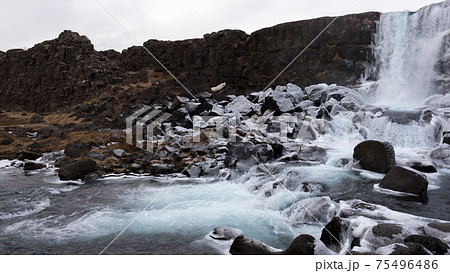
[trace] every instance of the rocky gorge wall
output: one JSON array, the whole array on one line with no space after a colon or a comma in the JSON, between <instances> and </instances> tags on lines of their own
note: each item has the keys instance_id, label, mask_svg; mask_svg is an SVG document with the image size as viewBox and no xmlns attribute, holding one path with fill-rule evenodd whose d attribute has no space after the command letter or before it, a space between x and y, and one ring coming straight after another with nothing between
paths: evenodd
<instances>
[{"instance_id":1,"label":"rocky gorge wall","mask_svg":"<svg viewBox=\"0 0 450 273\"><path fill-rule=\"evenodd\" d=\"M16 49L0 53L0 109L23 108L32 111L53 111L69 106L78 104L106 92L116 92L119 87L130 83L130 77L140 76L139 81L149 81L149 71L161 74L165 70L140 46L133 46L119 53L112 50L97 52L88 38L72 31L65 31L56 39L43 42L27 50ZM205 91L211 87L223 82L227 82L227 89L237 94L261 90L319 33L334 19L330 17L287 23L259 30L250 35L238 30L226 30L204 35L204 38L179 41L165 41L149 40L143 44L175 75L194 93ZM372 40L380 14L375 12L349 15L338 18L328 30L318 39L312 45L273 85L294 82L302 87L321 82L345 85L355 84L370 65L372 58Z\"/></svg>"}]
</instances>

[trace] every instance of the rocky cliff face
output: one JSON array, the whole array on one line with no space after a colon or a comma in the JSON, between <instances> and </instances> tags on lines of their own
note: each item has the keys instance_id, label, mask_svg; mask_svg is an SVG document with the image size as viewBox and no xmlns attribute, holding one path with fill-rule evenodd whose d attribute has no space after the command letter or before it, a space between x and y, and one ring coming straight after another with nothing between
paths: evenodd
<instances>
[{"instance_id":1,"label":"rocky cliff face","mask_svg":"<svg viewBox=\"0 0 450 273\"><path fill-rule=\"evenodd\" d=\"M22 107L34 111L53 111L63 107L80 103L91 97L109 90L119 90L112 85L122 86L142 81L147 82L151 73L164 74L164 70L146 51L143 47L132 47L119 53L112 50L100 52L95 51L88 38L69 31L64 31L57 39L41 43L28 50L10 50L0 54L0 108ZM225 30L205 35L203 39L195 39L180 41L165 41L149 40L143 44L174 74L189 88L195 93L203 91L222 82L226 82L228 90L236 94L261 90L319 33L334 19L326 17L316 19L287 23L256 31L250 35L238 30ZM379 13L371 13L342 16L299 58L291 66L273 85L292 82L304 87L308 85L321 82L345 85L356 83L372 60L371 45Z\"/></svg>"},{"instance_id":2,"label":"rocky cliff face","mask_svg":"<svg viewBox=\"0 0 450 273\"><path fill-rule=\"evenodd\" d=\"M0 105L4 108L19 106L31 111L53 111L69 105L80 103L92 95L99 94L106 85L121 81L120 74L120 68L113 65L109 59L96 51L88 38L70 31L63 31L57 39L38 44L28 50L14 49L0 55Z\"/></svg>"}]
</instances>

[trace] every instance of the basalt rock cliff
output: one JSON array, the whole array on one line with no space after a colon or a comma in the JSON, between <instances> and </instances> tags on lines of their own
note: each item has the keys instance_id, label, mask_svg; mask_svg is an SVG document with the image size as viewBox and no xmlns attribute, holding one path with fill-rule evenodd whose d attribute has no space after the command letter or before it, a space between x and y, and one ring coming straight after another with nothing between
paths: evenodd
<instances>
[{"instance_id":1,"label":"basalt rock cliff","mask_svg":"<svg viewBox=\"0 0 450 273\"><path fill-rule=\"evenodd\" d=\"M113 96L122 90L144 89L151 97L159 97L158 85L162 82L168 96L184 92L142 46L133 46L120 53L113 50L97 52L87 37L71 31L63 31L57 39L40 43L27 50L15 49L0 53L0 108L8 110L18 108L41 112L50 112L76 105L105 94ZM334 19L330 17L287 23L259 30L250 35L238 30L223 30L216 33L207 34L201 39L194 39L179 41L165 41L149 40L143 44L156 57L194 93L206 91L211 87L223 82L227 82L226 93L240 94L263 89L280 72ZM321 82L345 85L355 84L370 65L372 58L372 40L380 14L375 12L343 16L337 19L278 79L272 86L292 82L302 87ZM132 99L130 95L124 99Z\"/></svg>"}]
</instances>

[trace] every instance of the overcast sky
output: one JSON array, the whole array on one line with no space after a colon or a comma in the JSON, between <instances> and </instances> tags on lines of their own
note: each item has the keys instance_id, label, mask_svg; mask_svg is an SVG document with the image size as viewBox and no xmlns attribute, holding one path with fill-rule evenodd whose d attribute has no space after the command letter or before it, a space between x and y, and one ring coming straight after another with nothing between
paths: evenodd
<instances>
[{"instance_id":1,"label":"overcast sky","mask_svg":"<svg viewBox=\"0 0 450 273\"><path fill-rule=\"evenodd\" d=\"M270 0L227 0L219 1L195 0L46 0L1 0L0 7L0 50L4 51L13 48L28 48L39 42L56 38L62 30L69 29L89 37L98 51L112 48L120 51L133 45L140 45L145 41L149 39L175 40L201 37L205 34L223 29L240 29L250 33L256 30L281 23L325 16L337 16L353 1L355 1L343 14L357 13L369 11L380 11L384 12L409 10L414 11L423 6L441 1L425 0ZM137 41L101 6L103 5L138 41Z\"/></svg>"}]
</instances>

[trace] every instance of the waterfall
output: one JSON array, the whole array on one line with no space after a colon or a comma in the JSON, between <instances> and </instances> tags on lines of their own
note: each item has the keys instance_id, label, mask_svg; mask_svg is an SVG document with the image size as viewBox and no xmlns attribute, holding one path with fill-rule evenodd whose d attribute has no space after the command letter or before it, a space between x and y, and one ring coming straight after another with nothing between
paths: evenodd
<instances>
[{"instance_id":1,"label":"waterfall","mask_svg":"<svg viewBox=\"0 0 450 273\"><path fill-rule=\"evenodd\" d=\"M450 0L447 1L427 6L413 13L407 11L386 13L381 15L377 33L374 40L375 44L374 54L379 78L372 102L382 105L400 108L411 108L423 106L423 100L432 94L448 92L450 80Z\"/></svg>"}]
</instances>

